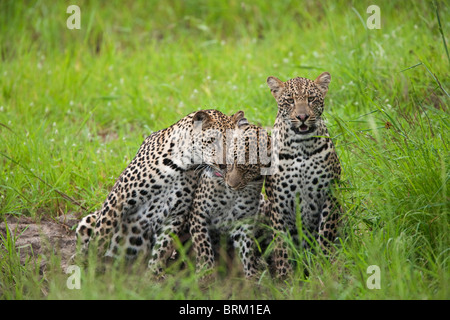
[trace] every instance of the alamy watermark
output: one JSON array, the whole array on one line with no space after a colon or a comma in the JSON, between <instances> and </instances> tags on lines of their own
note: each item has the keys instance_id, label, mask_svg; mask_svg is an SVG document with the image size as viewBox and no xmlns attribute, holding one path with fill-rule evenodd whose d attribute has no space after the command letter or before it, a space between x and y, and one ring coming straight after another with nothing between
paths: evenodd
<instances>
[{"instance_id":1,"label":"alamy watermark","mask_svg":"<svg viewBox=\"0 0 450 320\"><path fill-rule=\"evenodd\" d=\"M217 165L259 165L261 175L270 175L275 173L278 167L279 158L278 155L278 149L279 135L277 130L273 130L270 138L264 129L249 128L245 133L240 129L227 129L225 133L215 129L202 130L202 121L195 121L192 132L185 132L185 136L178 136L172 139L173 148L173 152L172 156L173 160L185 166L192 165L210 164Z\"/></svg>"},{"instance_id":2,"label":"alamy watermark","mask_svg":"<svg viewBox=\"0 0 450 320\"><path fill-rule=\"evenodd\" d=\"M371 5L367 8L366 13L371 14L368 18L366 22L366 25L368 29L381 29L381 24L380 7L376 5Z\"/></svg>"},{"instance_id":3,"label":"alamy watermark","mask_svg":"<svg viewBox=\"0 0 450 320\"><path fill-rule=\"evenodd\" d=\"M66 270L66 274L70 274L71 275L67 278L66 283L67 288L71 290L76 289L81 289L81 270L79 266L75 265L69 265Z\"/></svg>"},{"instance_id":4,"label":"alamy watermark","mask_svg":"<svg viewBox=\"0 0 450 320\"><path fill-rule=\"evenodd\" d=\"M72 14L67 18L66 23L67 28L71 30L74 29L81 29L81 11L79 6L75 5L71 5L67 7L66 13Z\"/></svg>"},{"instance_id":5,"label":"alamy watermark","mask_svg":"<svg viewBox=\"0 0 450 320\"><path fill-rule=\"evenodd\" d=\"M369 265L366 271L368 275L369 274L371 275L367 278L366 285L368 289L381 289L381 271L379 266L375 265Z\"/></svg>"},{"instance_id":6,"label":"alamy watermark","mask_svg":"<svg viewBox=\"0 0 450 320\"><path fill-rule=\"evenodd\" d=\"M368 29L381 29L381 11L379 5L371 5L366 8L366 13L371 15L366 19L366 25ZM81 29L81 10L79 6L75 5L71 5L67 7L66 13L71 14L67 19L66 24L67 28L71 30L76 29Z\"/></svg>"}]
</instances>

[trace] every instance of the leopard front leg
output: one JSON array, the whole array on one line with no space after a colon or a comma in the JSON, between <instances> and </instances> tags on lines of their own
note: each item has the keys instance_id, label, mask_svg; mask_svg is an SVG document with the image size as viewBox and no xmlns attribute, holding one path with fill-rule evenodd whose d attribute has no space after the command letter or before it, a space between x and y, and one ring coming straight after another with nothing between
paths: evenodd
<instances>
[{"instance_id":1,"label":"leopard front leg","mask_svg":"<svg viewBox=\"0 0 450 320\"><path fill-rule=\"evenodd\" d=\"M325 191L316 193L313 198L305 198L305 204L302 208L302 215L303 231L308 240L304 240L302 244L302 248L310 248L312 243L316 241L324 253L327 253L330 245L335 239L337 232L337 226L341 211L340 206L336 198L332 194L330 189Z\"/></svg>"},{"instance_id":2,"label":"leopard front leg","mask_svg":"<svg viewBox=\"0 0 450 320\"><path fill-rule=\"evenodd\" d=\"M318 233L318 242L323 252L326 254L328 253L331 243L336 239L339 222L342 212L342 208L339 202L336 197L335 198L330 190L326 196L322 209L321 216Z\"/></svg>"},{"instance_id":3,"label":"leopard front leg","mask_svg":"<svg viewBox=\"0 0 450 320\"><path fill-rule=\"evenodd\" d=\"M210 234L207 226L209 225L209 220L208 216L211 208L205 204L201 204L197 199L194 202L194 207L189 220L190 232L192 239L194 251L196 255L196 269L197 273L204 272L210 272L214 266L214 252Z\"/></svg>"},{"instance_id":4,"label":"leopard front leg","mask_svg":"<svg viewBox=\"0 0 450 320\"><path fill-rule=\"evenodd\" d=\"M282 189L276 186L276 182L272 177L268 177L266 184L266 191L270 204L270 220L274 235L274 244L273 259L277 277L281 278L285 278L288 274L292 272L292 267L289 261L289 250L287 240L289 232L293 238L297 238L297 232L295 220L295 205L293 193L285 194Z\"/></svg>"},{"instance_id":5,"label":"leopard front leg","mask_svg":"<svg viewBox=\"0 0 450 320\"><path fill-rule=\"evenodd\" d=\"M180 214L173 217L169 217L167 221L163 227L157 233L154 245L151 251L151 256L148 263L148 267L154 274L158 276L162 275L163 270L166 265L167 260L172 256L174 249L174 241L173 237L181 235L184 225L185 220L184 218L184 214Z\"/></svg>"},{"instance_id":6,"label":"leopard front leg","mask_svg":"<svg viewBox=\"0 0 450 320\"><path fill-rule=\"evenodd\" d=\"M322 211L322 201L318 201L317 193L312 196L311 197L311 193L307 196L301 198L302 204L301 210L302 230L303 234L302 247L304 249L308 249L313 246L315 241L318 241L319 232L319 226L321 221Z\"/></svg>"},{"instance_id":7,"label":"leopard front leg","mask_svg":"<svg viewBox=\"0 0 450 320\"><path fill-rule=\"evenodd\" d=\"M243 224L245 225L240 225L233 230L230 235L233 242L234 247L238 250L239 256L243 265L244 269L244 273L246 278L250 278L254 277L257 273L258 269L258 262L255 253L255 245L253 236L254 232L253 226L248 224Z\"/></svg>"}]
</instances>

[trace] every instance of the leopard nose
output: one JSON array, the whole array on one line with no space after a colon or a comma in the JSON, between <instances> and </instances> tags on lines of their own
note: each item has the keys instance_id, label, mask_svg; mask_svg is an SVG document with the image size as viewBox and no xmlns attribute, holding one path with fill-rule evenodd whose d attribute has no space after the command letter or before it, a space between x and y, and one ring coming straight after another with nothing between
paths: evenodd
<instances>
[{"instance_id":1,"label":"leopard nose","mask_svg":"<svg viewBox=\"0 0 450 320\"><path fill-rule=\"evenodd\" d=\"M236 171L232 171L230 172L229 172L225 180L226 184L232 189L234 190L238 190L240 187L242 183L242 181L240 177L234 172Z\"/></svg>"},{"instance_id":2,"label":"leopard nose","mask_svg":"<svg viewBox=\"0 0 450 320\"><path fill-rule=\"evenodd\" d=\"M297 115L297 119L303 122L307 120L309 117L309 115L307 114L299 114L301 115Z\"/></svg>"},{"instance_id":3,"label":"leopard nose","mask_svg":"<svg viewBox=\"0 0 450 320\"><path fill-rule=\"evenodd\" d=\"M240 181L234 181L229 179L229 180L226 181L226 182L230 188L234 190L238 190L240 185Z\"/></svg>"}]
</instances>

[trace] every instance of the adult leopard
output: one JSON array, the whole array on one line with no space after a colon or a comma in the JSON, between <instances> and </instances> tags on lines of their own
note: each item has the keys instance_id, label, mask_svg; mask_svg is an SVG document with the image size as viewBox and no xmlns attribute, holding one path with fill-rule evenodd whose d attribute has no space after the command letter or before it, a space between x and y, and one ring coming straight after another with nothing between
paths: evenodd
<instances>
[{"instance_id":1,"label":"adult leopard","mask_svg":"<svg viewBox=\"0 0 450 320\"><path fill-rule=\"evenodd\" d=\"M234 128L236 124L245 114L241 111L229 117L218 110L203 110L189 114L170 127L153 133L145 139L135 157L119 177L100 210L85 217L76 229L77 236L84 245L83 249L85 253L95 239L99 256L123 257L127 260L134 260L140 253L149 259L149 268L157 274L161 273L166 261L173 253L173 235L181 236L192 203L193 195L198 183L198 173L195 169L204 162L211 163L223 156L221 147L227 129Z\"/></svg>"}]
</instances>

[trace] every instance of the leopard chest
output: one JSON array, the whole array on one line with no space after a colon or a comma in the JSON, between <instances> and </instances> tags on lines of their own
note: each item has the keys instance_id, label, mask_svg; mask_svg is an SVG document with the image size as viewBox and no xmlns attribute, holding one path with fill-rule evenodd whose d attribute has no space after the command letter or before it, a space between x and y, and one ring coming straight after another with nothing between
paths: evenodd
<instances>
[{"instance_id":1,"label":"leopard chest","mask_svg":"<svg viewBox=\"0 0 450 320\"><path fill-rule=\"evenodd\" d=\"M331 150L328 143L312 146L307 149L301 145L299 146L294 144L287 148L282 149L279 155L278 169L273 180L276 185L282 187L287 192L304 194L306 193L317 192L328 186L333 176L332 172L332 168L327 161Z\"/></svg>"},{"instance_id":2,"label":"leopard chest","mask_svg":"<svg viewBox=\"0 0 450 320\"><path fill-rule=\"evenodd\" d=\"M251 217L252 215L256 215L259 203L259 196L253 188L248 186L241 190L233 190L223 186L219 186L211 196L209 200L210 202L210 208L209 217L213 228L220 229L231 229L232 227L237 221Z\"/></svg>"}]
</instances>

